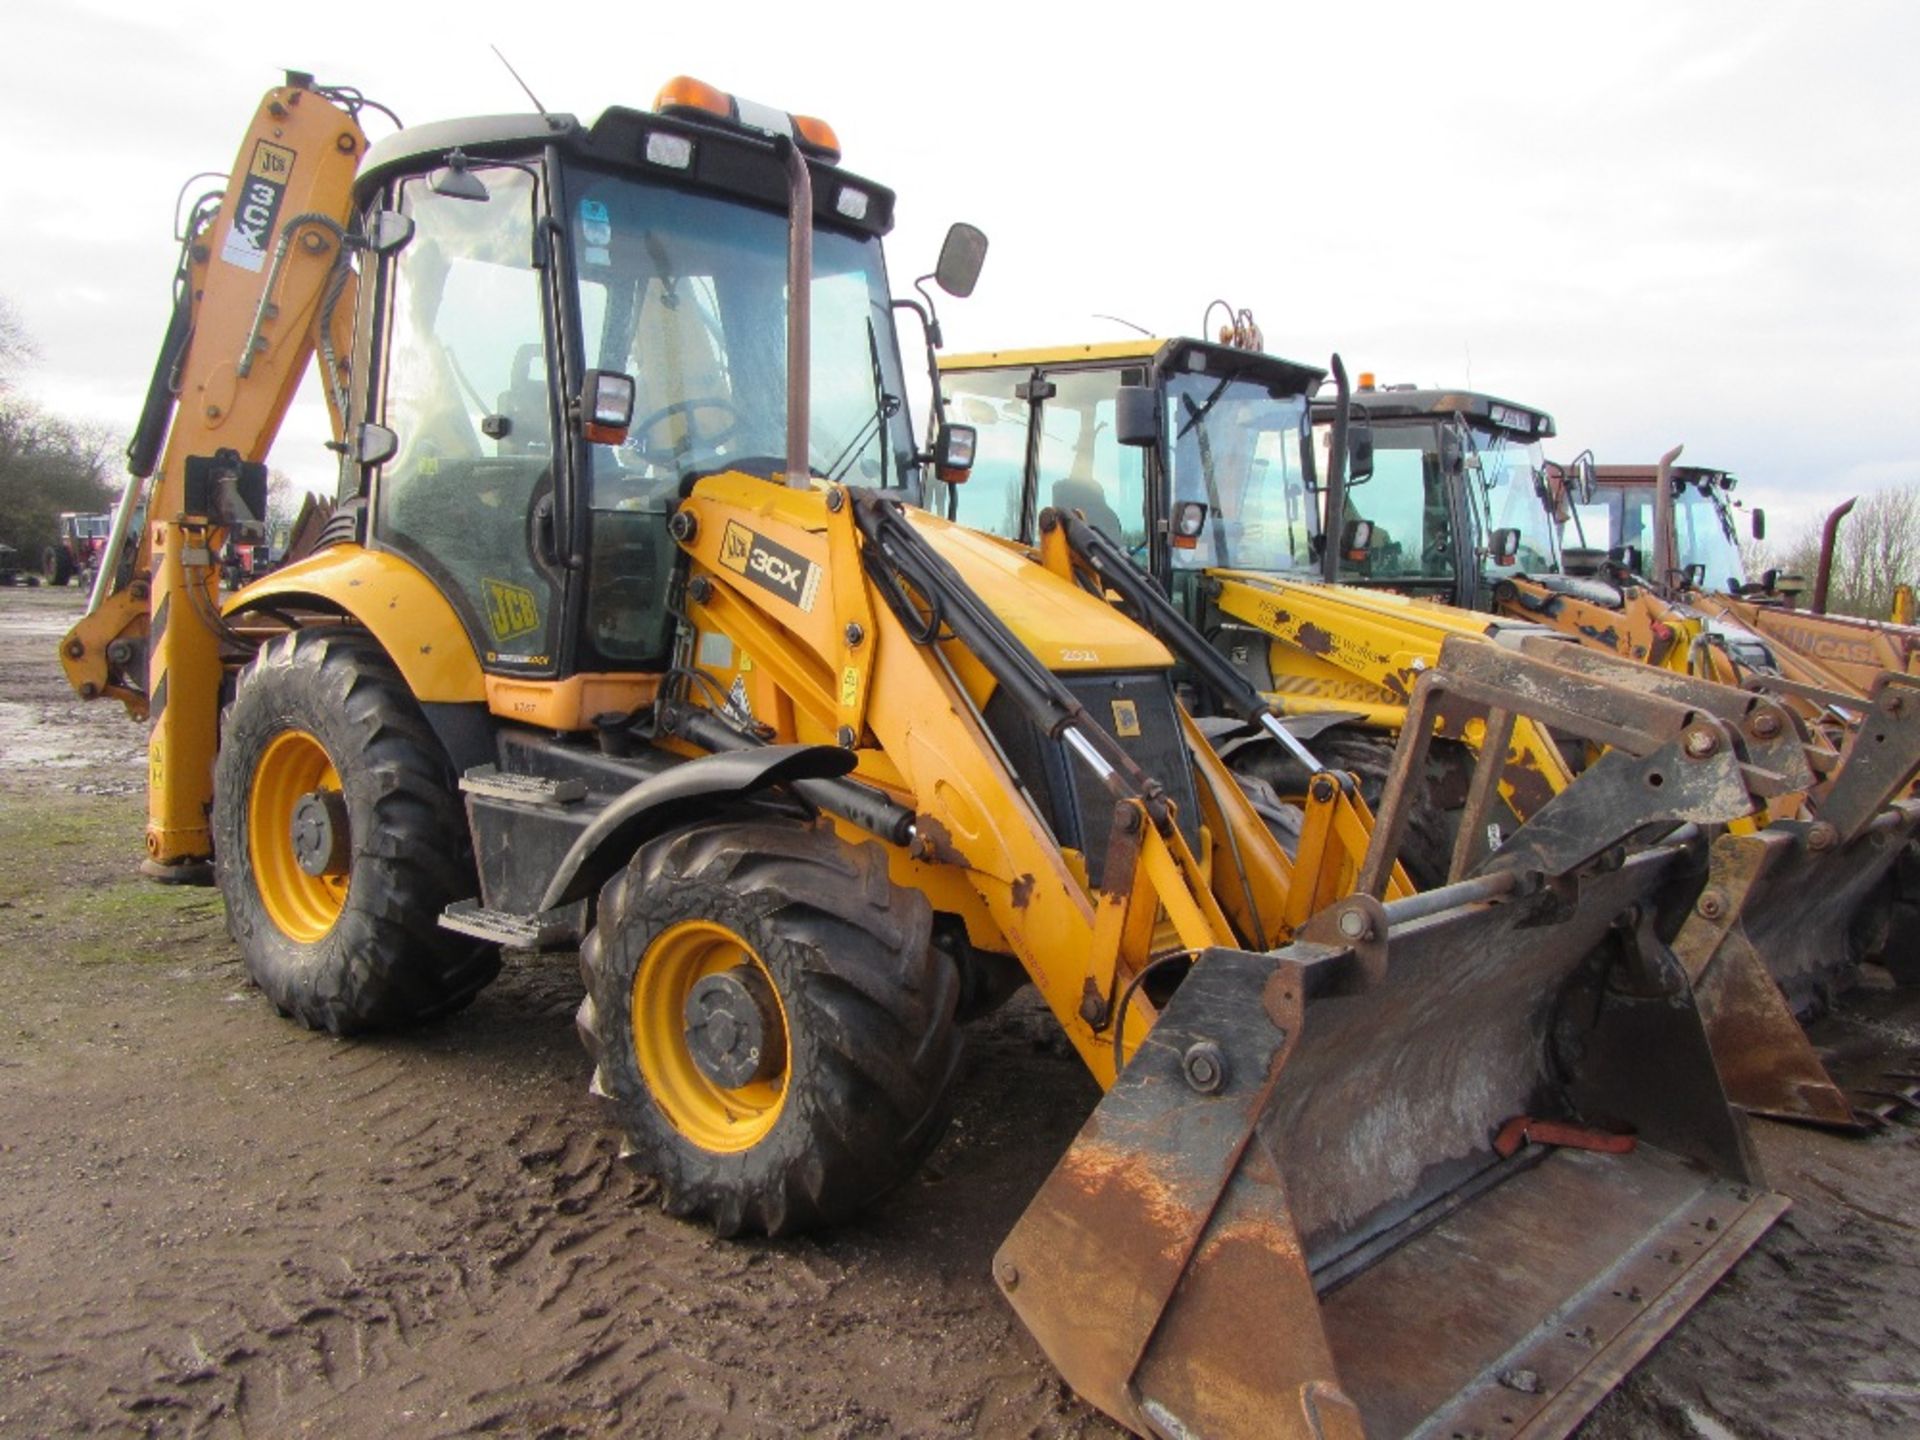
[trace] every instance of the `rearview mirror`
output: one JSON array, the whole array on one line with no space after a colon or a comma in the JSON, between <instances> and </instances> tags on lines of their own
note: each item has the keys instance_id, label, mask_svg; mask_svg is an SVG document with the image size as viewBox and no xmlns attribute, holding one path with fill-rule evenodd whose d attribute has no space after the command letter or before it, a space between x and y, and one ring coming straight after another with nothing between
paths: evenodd
<instances>
[{"instance_id":1,"label":"rearview mirror","mask_svg":"<svg viewBox=\"0 0 1920 1440\"><path fill-rule=\"evenodd\" d=\"M1756 508L1751 512L1751 535L1753 540L1758 541L1764 540L1766 535L1765 514L1764 509Z\"/></svg>"},{"instance_id":2,"label":"rearview mirror","mask_svg":"<svg viewBox=\"0 0 1920 1440\"><path fill-rule=\"evenodd\" d=\"M1350 417L1348 433L1348 460L1347 485L1361 484L1372 476L1374 469L1374 444L1370 421L1361 414L1355 413Z\"/></svg>"},{"instance_id":3,"label":"rearview mirror","mask_svg":"<svg viewBox=\"0 0 1920 1440\"><path fill-rule=\"evenodd\" d=\"M1507 566L1514 564L1517 558L1520 540L1520 530L1516 527L1503 527L1492 530L1490 538L1490 558L1496 565Z\"/></svg>"},{"instance_id":4,"label":"rearview mirror","mask_svg":"<svg viewBox=\"0 0 1920 1440\"><path fill-rule=\"evenodd\" d=\"M1589 504L1593 502L1595 487L1595 459L1590 448L1576 456L1570 467L1570 489L1580 504Z\"/></svg>"},{"instance_id":5,"label":"rearview mirror","mask_svg":"<svg viewBox=\"0 0 1920 1440\"><path fill-rule=\"evenodd\" d=\"M430 188L434 193L450 198L484 202L490 200L490 193L482 181L470 172L468 157L457 147L448 154L447 167L436 172L430 181Z\"/></svg>"},{"instance_id":6,"label":"rearview mirror","mask_svg":"<svg viewBox=\"0 0 1920 1440\"><path fill-rule=\"evenodd\" d=\"M968 298L975 288L988 246L988 239L982 230L964 222L956 222L950 228L942 247L934 274L935 281L945 292L957 298Z\"/></svg>"},{"instance_id":7,"label":"rearview mirror","mask_svg":"<svg viewBox=\"0 0 1920 1440\"><path fill-rule=\"evenodd\" d=\"M412 238L415 232L415 223L410 217L398 211L382 209L374 215L368 240L368 248L376 254L385 255L401 250Z\"/></svg>"},{"instance_id":8,"label":"rearview mirror","mask_svg":"<svg viewBox=\"0 0 1920 1440\"><path fill-rule=\"evenodd\" d=\"M1157 441L1159 434L1159 414L1154 390L1151 386L1123 385L1117 389L1114 424L1115 438L1119 444L1131 446L1150 446Z\"/></svg>"}]
</instances>

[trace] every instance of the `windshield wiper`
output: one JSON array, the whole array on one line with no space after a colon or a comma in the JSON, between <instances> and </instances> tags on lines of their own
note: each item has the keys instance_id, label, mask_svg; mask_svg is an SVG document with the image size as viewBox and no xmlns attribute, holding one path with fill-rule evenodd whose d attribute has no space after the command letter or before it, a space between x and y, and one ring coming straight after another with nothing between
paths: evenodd
<instances>
[{"instance_id":1,"label":"windshield wiper","mask_svg":"<svg viewBox=\"0 0 1920 1440\"><path fill-rule=\"evenodd\" d=\"M870 437L880 433L886 421L898 413L902 403L900 398L886 392L876 331L870 315L867 324L873 385L877 399L875 410L852 439L826 468L829 480L837 483L850 468Z\"/></svg>"}]
</instances>

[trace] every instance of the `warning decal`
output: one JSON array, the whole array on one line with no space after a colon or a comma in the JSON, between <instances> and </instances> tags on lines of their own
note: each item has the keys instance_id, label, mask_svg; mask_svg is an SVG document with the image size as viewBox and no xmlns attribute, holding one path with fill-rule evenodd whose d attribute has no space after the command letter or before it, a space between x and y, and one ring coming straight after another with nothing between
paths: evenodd
<instances>
[{"instance_id":1,"label":"warning decal","mask_svg":"<svg viewBox=\"0 0 1920 1440\"><path fill-rule=\"evenodd\" d=\"M296 156L292 150L263 140L257 144L252 160L233 200L233 211L220 257L226 262L255 273L264 271L268 251Z\"/></svg>"},{"instance_id":2,"label":"warning decal","mask_svg":"<svg viewBox=\"0 0 1920 1440\"><path fill-rule=\"evenodd\" d=\"M723 566L755 582L808 612L813 610L821 578L821 568L804 557L759 535L737 522L729 521L722 537L719 560Z\"/></svg>"}]
</instances>

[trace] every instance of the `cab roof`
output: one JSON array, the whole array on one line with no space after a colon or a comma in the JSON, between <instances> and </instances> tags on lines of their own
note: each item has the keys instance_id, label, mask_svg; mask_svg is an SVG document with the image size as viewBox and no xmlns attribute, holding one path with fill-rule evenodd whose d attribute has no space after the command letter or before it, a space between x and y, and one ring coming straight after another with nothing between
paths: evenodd
<instances>
[{"instance_id":1,"label":"cab roof","mask_svg":"<svg viewBox=\"0 0 1920 1440\"><path fill-rule=\"evenodd\" d=\"M1557 434L1552 416L1541 410L1480 392L1437 388L1420 388L1409 385L1352 391L1352 406L1374 420L1457 415L1467 422L1529 439L1549 439ZM1331 418L1333 403L1323 397L1316 411L1317 417Z\"/></svg>"},{"instance_id":2,"label":"cab roof","mask_svg":"<svg viewBox=\"0 0 1920 1440\"><path fill-rule=\"evenodd\" d=\"M939 363L942 373L1018 367L1053 368L1106 368L1132 362L1152 367L1157 373L1183 372L1242 378L1264 383L1281 394L1311 394L1326 374L1325 370L1256 351L1247 351L1190 338L1142 338L1074 345L986 351L940 357Z\"/></svg>"},{"instance_id":3,"label":"cab roof","mask_svg":"<svg viewBox=\"0 0 1920 1440\"><path fill-rule=\"evenodd\" d=\"M1611 464L1595 466L1595 485L1615 484L1651 486L1657 481L1658 464L1632 465ZM1709 467L1674 465L1670 472L1675 479L1699 487L1734 488L1738 478L1730 472Z\"/></svg>"},{"instance_id":4,"label":"cab roof","mask_svg":"<svg viewBox=\"0 0 1920 1440\"><path fill-rule=\"evenodd\" d=\"M551 145L570 157L671 182L726 192L782 210L788 195L785 167L771 136L748 128L680 113L667 115L615 105L586 125L570 114L508 114L437 121L407 128L373 143L355 181L355 202L364 208L394 174L416 174L438 167L456 147L476 161L523 157ZM892 229L895 193L818 158L810 157L816 222L865 234L884 235ZM647 136L658 131L692 141L691 161L682 169L647 160ZM843 187L856 188L868 197L864 218L853 219L838 205Z\"/></svg>"}]
</instances>

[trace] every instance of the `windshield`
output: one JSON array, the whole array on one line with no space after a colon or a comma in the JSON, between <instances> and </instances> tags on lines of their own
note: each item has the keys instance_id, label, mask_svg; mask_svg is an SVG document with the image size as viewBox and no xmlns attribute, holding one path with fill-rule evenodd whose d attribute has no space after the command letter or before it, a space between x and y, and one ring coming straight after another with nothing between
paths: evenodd
<instances>
[{"instance_id":1,"label":"windshield","mask_svg":"<svg viewBox=\"0 0 1920 1440\"><path fill-rule=\"evenodd\" d=\"M1489 555L1485 571L1493 575L1549 572L1557 568L1552 518L1539 492L1538 479L1544 469L1544 457L1538 441L1523 442L1503 432L1468 428L1470 454L1479 457L1478 483L1469 483L1485 543L1496 530L1510 528L1519 531L1518 549L1509 564L1499 564Z\"/></svg>"},{"instance_id":2,"label":"windshield","mask_svg":"<svg viewBox=\"0 0 1920 1440\"><path fill-rule=\"evenodd\" d=\"M586 366L634 375L637 386L633 423L624 445L594 447L593 506L665 503L685 474L771 459L783 465L785 453L787 220L783 213L746 207L738 201L590 171L573 171L568 178ZM814 473L863 485L906 485L917 479L879 240L820 229L813 235L810 461Z\"/></svg>"},{"instance_id":3,"label":"windshield","mask_svg":"<svg viewBox=\"0 0 1920 1440\"><path fill-rule=\"evenodd\" d=\"M1273 396L1263 383L1189 373L1166 380L1167 422L1171 438L1171 499L1175 508L1194 500L1208 505L1208 519L1197 548L1172 550L1174 566L1185 569L1216 567L1312 574L1310 506L1304 469L1308 431L1306 398L1299 395Z\"/></svg>"},{"instance_id":4,"label":"windshield","mask_svg":"<svg viewBox=\"0 0 1920 1440\"><path fill-rule=\"evenodd\" d=\"M1676 535L1675 564L1683 569L1697 564L1703 566L1706 589L1736 591L1746 578L1735 531L1723 494L1716 487L1700 488L1683 482L1675 493L1674 518Z\"/></svg>"}]
</instances>

